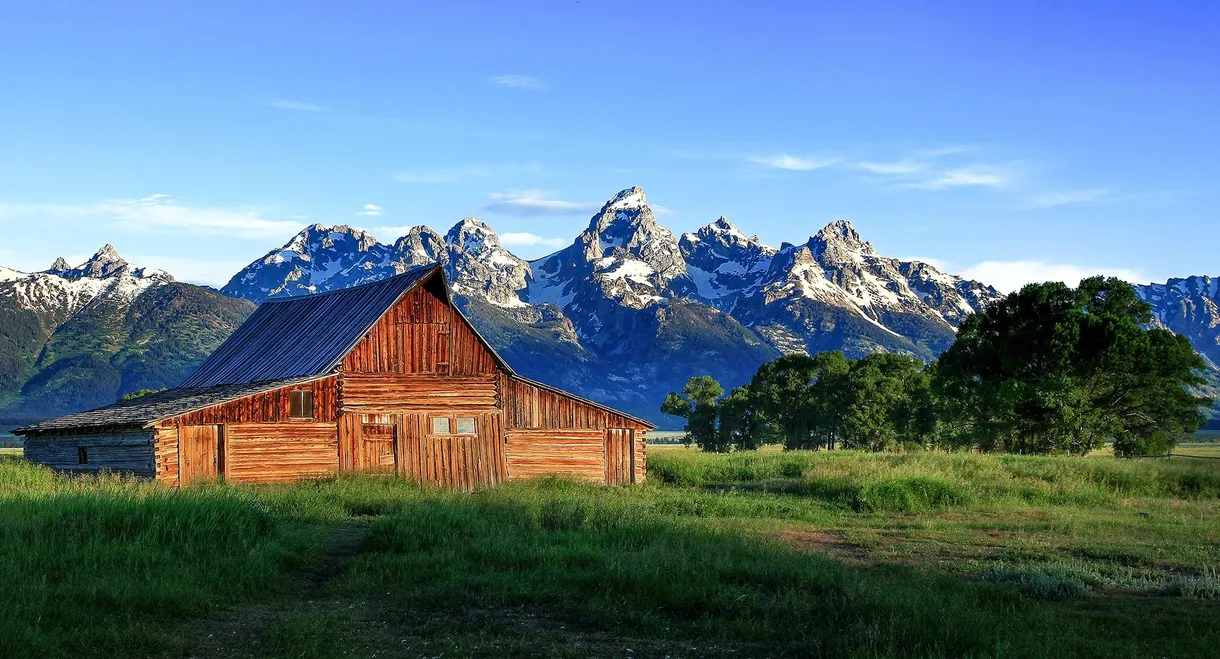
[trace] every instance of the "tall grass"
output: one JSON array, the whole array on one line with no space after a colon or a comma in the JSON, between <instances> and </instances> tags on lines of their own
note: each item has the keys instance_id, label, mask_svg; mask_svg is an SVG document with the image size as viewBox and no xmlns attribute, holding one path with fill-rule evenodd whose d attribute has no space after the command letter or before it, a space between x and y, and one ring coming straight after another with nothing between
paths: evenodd
<instances>
[{"instance_id":1,"label":"tall grass","mask_svg":"<svg viewBox=\"0 0 1220 659\"><path fill-rule=\"evenodd\" d=\"M117 478L68 478L5 458L0 469L0 656L66 656L87 651L134 655L176 647L178 640L156 621L169 617L200 616L219 603L275 587L283 570L300 553L305 543L243 492L218 487L176 492L155 485Z\"/></svg>"},{"instance_id":2,"label":"tall grass","mask_svg":"<svg viewBox=\"0 0 1220 659\"><path fill-rule=\"evenodd\" d=\"M600 488L558 479L518 482L470 495L419 489L391 476L361 475L293 485L197 487L180 491L117 477L70 478L12 459L0 459L0 656L187 656L222 614L260 600L281 611L260 638L264 656L339 656L363 629L388 643L426 613L428 635L448 639L449 656L490 652L461 645L466 623L490 610L493 621L518 616L541 621L558 644L542 647L532 631L498 621L479 632L480 643L511 635L517 654L562 653L570 631L640 641L660 653L819 656L1192 656L1216 641L1214 629L1180 636L1152 615L1085 611L1074 602L1098 587L1121 587L1145 576L1143 570L1076 566L1063 560L1001 565L963 574L889 565L866 567L796 548L759 529L782 523L810 526L884 518L884 512L1054 503L1104 507L1129 497L1193 500L1192 510L1220 492L1212 467L1160 462L952 455L889 456L857 453L774 453L713 456L678 450L653 450L649 465L650 482L642 487ZM355 555L344 559L337 579L306 596L349 603L343 610L303 611L292 600L303 597L300 575L320 563L326 538L355 527L369 529ZM1215 597L1215 571L1167 582L1164 593L1194 598ZM1209 536L1184 534L1202 553ZM374 611L376 626L361 621L364 608ZM1178 522L1150 520L1164 529Z\"/></svg>"},{"instance_id":3,"label":"tall grass","mask_svg":"<svg viewBox=\"0 0 1220 659\"><path fill-rule=\"evenodd\" d=\"M1108 505L1125 498L1155 498L1220 499L1220 469L1216 465L1165 461L1136 461L1107 458L1073 458L929 453L885 454L839 451L744 452L727 455L700 454L683 450L654 450L649 459L649 477L664 484L725 490L730 488L798 494L856 510L896 512L916 512L973 505L1003 504L1046 505Z\"/></svg>"}]
</instances>

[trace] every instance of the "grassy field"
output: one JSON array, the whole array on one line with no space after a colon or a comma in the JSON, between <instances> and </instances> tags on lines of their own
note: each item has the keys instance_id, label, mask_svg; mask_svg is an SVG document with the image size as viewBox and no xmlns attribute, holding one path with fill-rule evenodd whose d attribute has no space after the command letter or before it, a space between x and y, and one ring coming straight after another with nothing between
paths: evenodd
<instances>
[{"instance_id":1,"label":"grassy field","mask_svg":"<svg viewBox=\"0 0 1220 659\"><path fill-rule=\"evenodd\" d=\"M12 457L0 457L0 652L0 656L333 657L430 656L800 656L1213 657L1220 635L1220 461L1183 459L1043 458L968 455L769 452L715 456L676 447L650 448L648 485L610 490L556 479L517 483L470 495L425 491L395 479L370 475L285 486L207 486L179 492L118 478L66 479Z\"/></svg>"}]
</instances>

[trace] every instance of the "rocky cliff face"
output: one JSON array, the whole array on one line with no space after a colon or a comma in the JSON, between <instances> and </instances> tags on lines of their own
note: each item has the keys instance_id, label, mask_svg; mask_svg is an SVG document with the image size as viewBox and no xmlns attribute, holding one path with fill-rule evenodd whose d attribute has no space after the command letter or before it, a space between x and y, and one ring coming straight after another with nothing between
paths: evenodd
<instances>
[{"instance_id":1,"label":"rocky cliff face","mask_svg":"<svg viewBox=\"0 0 1220 659\"><path fill-rule=\"evenodd\" d=\"M1195 348L1214 365L1220 365L1220 279L1207 276L1192 276L1187 278L1171 279L1164 284L1136 285L1136 291L1152 308L1154 325L1163 327L1188 337Z\"/></svg>"}]
</instances>

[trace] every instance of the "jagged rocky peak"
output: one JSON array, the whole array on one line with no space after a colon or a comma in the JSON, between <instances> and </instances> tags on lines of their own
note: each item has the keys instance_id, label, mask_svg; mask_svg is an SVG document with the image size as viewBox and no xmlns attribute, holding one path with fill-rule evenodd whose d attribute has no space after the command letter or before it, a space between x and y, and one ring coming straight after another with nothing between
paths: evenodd
<instances>
[{"instance_id":1,"label":"jagged rocky peak","mask_svg":"<svg viewBox=\"0 0 1220 659\"><path fill-rule=\"evenodd\" d=\"M459 222L446 234L445 241L448 246L448 266L447 271L455 291L461 295L482 297L494 305L502 307L517 307L526 306L520 295L527 287L533 275L528 263L520 259L501 246L498 236L491 227L477 218L467 217Z\"/></svg>"},{"instance_id":2,"label":"jagged rocky peak","mask_svg":"<svg viewBox=\"0 0 1220 659\"><path fill-rule=\"evenodd\" d=\"M297 234L294 238L285 248L302 253L318 248L331 249L343 242L351 241L357 251L368 251L378 244L374 236L362 230L345 225L337 225L330 227L316 223L307 227Z\"/></svg>"},{"instance_id":3,"label":"jagged rocky peak","mask_svg":"<svg viewBox=\"0 0 1220 659\"><path fill-rule=\"evenodd\" d=\"M598 268L602 269L612 261L605 261L609 256L616 264L626 259L640 261L655 273L658 282L665 282L685 272L676 237L669 229L659 225L642 189L637 186L621 191L611 198L591 220L589 227L578 240L583 243L585 260L599 263ZM644 270L637 267L635 271Z\"/></svg>"},{"instance_id":4,"label":"jagged rocky peak","mask_svg":"<svg viewBox=\"0 0 1220 659\"><path fill-rule=\"evenodd\" d=\"M393 247L395 255L392 262L396 272L401 273L412 267L434 263L449 264L449 255L445 239L442 235L427 226L419 225L411 228L407 234L397 239Z\"/></svg>"},{"instance_id":5,"label":"jagged rocky peak","mask_svg":"<svg viewBox=\"0 0 1220 659\"><path fill-rule=\"evenodd\" d=\"M76 268L62 273L69 278L80 278L84 277L100 279L110 277L130 268L129 264L118 253L112 245L106 244L84 263Z\"/></svg>"},{"instance_id":6,"label":"jagged rocky peak","mask_svg":"<svg viewBox=\"0 0 1220 659\"><path fill-rule=\"evenodd\" d=\"M504 249L500 245L498 235L489 225L475 217L466 217L453 226L445 236L445 242L465 251L479 253L487 251Z\"/></svg>"},{"instance_id":7,"label":"jagged rocky peak","mask_svg":"<svg viewBox=\"0 0 1220 659\"><path fill-rule=\"evenodd\" d=\"M681 253L687 264L688 272L700 298L710 301L718 301L746 291L757 285L762 274L766 272L777 250L763 243L755 236L748 237L726 218L722 216L716 220L700 228L696 233L684 233L679 242Z\"/></svg>"},{"instance_id":8,"label":"jagged rocky peak","mask_svg":"<svg viewBox=\"0 0 1220 659\"><path fill-rule=\"evenodd\" d=\"M848 220L839 219L828 224L812 237L808 243L815 255L825 264L842 263L852 261L858 261L864 256L877 256L870 242L863 241L859 234Z\"/></svg>"},{"instance_id":9,"label":"jagged rocky peak","mask_svg":"<svg viewBox=\"0 0 1220 659\"><path fill-rule=\"evenodd\" d=\"M62 257L58 257L52 265L46 272L52 274L60 274L72 269L69 263Z\"/></svg>"}]
</instances>

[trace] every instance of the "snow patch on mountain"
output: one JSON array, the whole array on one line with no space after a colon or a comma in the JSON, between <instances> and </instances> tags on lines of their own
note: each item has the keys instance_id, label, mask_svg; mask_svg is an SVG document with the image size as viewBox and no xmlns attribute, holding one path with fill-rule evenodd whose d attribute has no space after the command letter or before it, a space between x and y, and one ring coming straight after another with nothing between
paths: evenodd
<instances>
[{"instance_id":1,"label":"snow patch on mountain","mask_svg":"<svg viewBox=\"0 0 1220 659\"><path fill-rule=\"evenodd\" d=\"M25 274L6 268L2 270L15 276L0 277L0 296L12 299L22 307L36 312L56 324L62 323L85 307L100 300L126 305L148 288L175 281L163 270L134 266L123 259L111 245L105 245L81 265L71 268L61 256L47 271Z\"/></svg>"}]
</instances>

